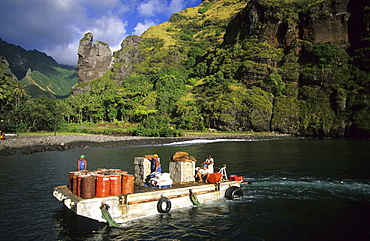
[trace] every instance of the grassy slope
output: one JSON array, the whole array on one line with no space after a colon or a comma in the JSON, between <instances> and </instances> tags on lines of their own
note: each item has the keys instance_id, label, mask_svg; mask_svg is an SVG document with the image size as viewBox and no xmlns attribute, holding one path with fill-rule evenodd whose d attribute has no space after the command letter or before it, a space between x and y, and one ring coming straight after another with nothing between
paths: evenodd
<instances>
[{"instance_id":1,"label":"grassy slope","mask_svg":"<svg viewBox=\"0 0 370 241\"><path fill-rule=\"evenodd\" d=\"M176 36L188 27L196 28L197 32L194 36L195 40L201 42L211 37L217 39L220 44L224 31L221 36L215 36L215 32L211 31L211 25L207 26L206 22L223 23L227 24L232 16L246 6L247 1L240 2L233 0L222 0L214 2L210 8L204 13L199 13L199 9L202 9L209 2L204 2L196 7L187 9L175 14L182 15L176 20L172 20L156 26L153 26L141 35L142 38L159 38L164 40L164 47L178 44L178 39ZM173 31L167 31L170 27Z\"/></svg>"},{"instance_id":2,"label":"grassy slope","mask_svg":"<svg viewBox=\"0 0 370 241\"><path fill-rule=\"evenodd\" d=\"M51 67L54 71L46 72L42 73L38 71L33 71L27 76L21 80L25 84L31 95L31 96L35 97L41 94L46 93L57 96L65 96L69 94L72 88L77 82L77 76L75 70L71 70L65 69L58 67Z\"/></svg>"}]
</instances>

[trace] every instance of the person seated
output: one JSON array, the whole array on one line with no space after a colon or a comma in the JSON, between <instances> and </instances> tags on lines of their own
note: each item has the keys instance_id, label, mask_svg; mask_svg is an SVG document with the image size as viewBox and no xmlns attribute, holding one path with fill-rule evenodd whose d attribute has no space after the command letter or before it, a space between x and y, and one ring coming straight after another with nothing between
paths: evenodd
<instances>
[{"instance_id":1,"label":"person seated","mask_svg":"<svg viewBox=\"0 0 370 241\"><path fill-rule=\"evenodd\" d=\"M201 182L202 181L206 183L208 183L208 181L207 180L210 173L208 169L208 165L207 164L203 164L203 165L202 169L198 169L200 170L195 174L195 179L197 182Z\"/></svg>"}]
</instances>

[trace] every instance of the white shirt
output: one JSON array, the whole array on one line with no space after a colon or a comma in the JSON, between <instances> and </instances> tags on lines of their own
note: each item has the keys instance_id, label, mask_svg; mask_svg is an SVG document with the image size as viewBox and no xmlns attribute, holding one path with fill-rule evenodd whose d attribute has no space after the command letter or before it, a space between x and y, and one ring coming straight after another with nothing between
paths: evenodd
<instances>
[{"instance_id":1,"label":"white shirt","mask_svg":"<svg viewBox=\"0 0 370 241\"><path fill-rule=\"evenodd\" d=\"M199 171L202 175L205 174L210 173L208 169L202 169L204 168L200 169Z\"/></svg>"},{"instance_id":2,"label":"white shirt","mask_svg":"<svg viewBox=\"0 0 370 241\"><path fill-rule=\"evenodd\" d=\"M214 163L214 159L212 158L208 158L204 161L212 164Z\"/></svg>"}]
</instances>

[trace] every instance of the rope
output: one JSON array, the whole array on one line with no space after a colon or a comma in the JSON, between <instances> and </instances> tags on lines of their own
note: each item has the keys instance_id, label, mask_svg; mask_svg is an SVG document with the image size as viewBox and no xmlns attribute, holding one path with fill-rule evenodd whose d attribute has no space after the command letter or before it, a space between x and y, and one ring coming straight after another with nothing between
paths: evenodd
<instances>
[{"instance_id":1,"label":"rope","mask_svg":"<svg viewBox=\"0 0 370 241\"><path fill-rule=\"evenodd\" d=\"M198 201L197 197L192 191L192 189L189 189L190 194L190 198L193 204L197 206L204 206L204 204L202 204Z\"/></svg>"},{"instance_id":2,"label":"rope","mask_svg":"<svg viewBox=\"0 0 370 241\"><path fill-rule=\"evenodd\" d=\"M102 214L102 218L106 220L107 220L107 221L110 227L111 226L116 227L120 227L120 225L116 222L114 220L111 216L108 210L110 209L108 208L110 208L108 204L102 204L102 206L100 207Z\"/></svg>"}]
</instances>

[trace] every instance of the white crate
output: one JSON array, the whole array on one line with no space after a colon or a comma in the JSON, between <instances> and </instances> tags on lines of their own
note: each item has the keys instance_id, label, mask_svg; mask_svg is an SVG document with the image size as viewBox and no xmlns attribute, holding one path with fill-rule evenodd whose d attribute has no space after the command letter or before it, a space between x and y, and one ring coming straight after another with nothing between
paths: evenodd
<instances>
[{"instance_id":1,"label":"white crate","mask_svg":"<svg viewBox=\"0 0 370 241\"><path fill-rule=\"evenodd\" d=\"M178 161L173 161L169 163L169 170L171 178L174 182L190 182L195 180L194 176L195 174L195 162L191 162L187 161L186 162Z\"/></svg>"}]
</instances>

